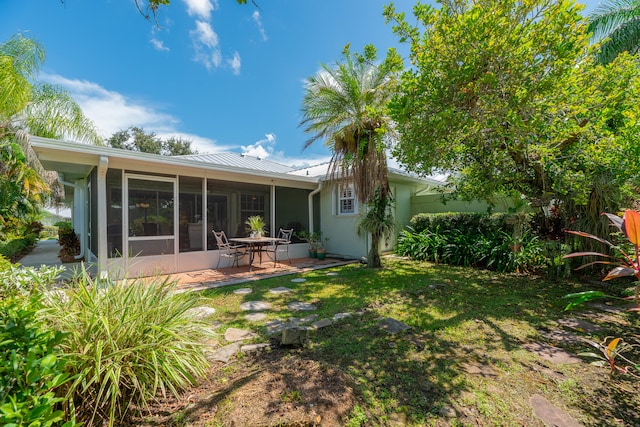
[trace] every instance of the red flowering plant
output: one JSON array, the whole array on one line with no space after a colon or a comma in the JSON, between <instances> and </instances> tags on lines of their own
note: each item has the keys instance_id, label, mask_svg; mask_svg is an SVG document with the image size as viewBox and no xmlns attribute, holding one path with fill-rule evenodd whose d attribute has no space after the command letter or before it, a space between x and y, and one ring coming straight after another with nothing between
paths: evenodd
<instances>
[{"instance_id":1,"label":"red flowering plant","mask_svg":"<svg viewBox=\"0 0 640 427\"><path fill-rule=\"evenodd\" d=\"M606 276L603 281L622 277L635 276L637 280L635 284L634 296L625 299L634 299L636 304L640 304L640 213L632 210L626 210L623 217L608 213L603 213L609 220L629 242L633 252L611 242L591 234L579 231L565 231L571 234L592 239L602 243L616 251L618 256L614 256L596 252L579 252L568 254L563 258L571 258L587 256L591 257L595 256L601 259L582 265L579 269L598 264L613 265L614 267ZM582 353L582 355L601 359L593 363L600 366L609 366L612 373L617 372L628 373L640 379L640 364L634 363L622 355L638 345L627 344L620 338L608 337L601 343L589 340L584 340L601 352L599 353ZM571 300L565 310L572 308L584 302L599 298L617 298L600 291L588 291L567 295L563 298ZM637 306L629 311L640 311ZM622 365L619 360L625 361Z\"/></svg>"}]
</instances>

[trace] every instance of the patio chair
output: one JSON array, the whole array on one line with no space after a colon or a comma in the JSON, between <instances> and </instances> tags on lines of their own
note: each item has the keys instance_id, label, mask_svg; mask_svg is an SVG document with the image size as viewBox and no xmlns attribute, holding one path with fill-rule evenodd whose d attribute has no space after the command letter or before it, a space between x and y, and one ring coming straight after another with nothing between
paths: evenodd
<instances>
[{"instance_id":1,"label":"patio chair","mask_svg":"<svg viewBox=\"0 0 640 427\"><path fill-rule=\"evenodd\" d=\"M278 253L286 253L290 265L291 263L291 259L289 253L289 246L290 246L293 233L294 229L286 229L280 228L278 234L278 238L284 240L277 242L275 242L265 248L265 251L270 258L273 258L274 262L274 268L277 264L278 260Z\"/></svg>"},{"instance_id":2,"label":"patio chair","mask_svg":"<svg viewBox=\"0 0 640 427\"><path fill-rule=\"evenodd\" d=\"M239 266L238 261L247 254L245 245L234 245L230 244L228 240L224 231L217 232L214 230L212 230L217 243L219 254L218 261L216 267L216 269L220 266L220 261L223 257L232 260L231 266Z\"/></svg>"}]
</instances>

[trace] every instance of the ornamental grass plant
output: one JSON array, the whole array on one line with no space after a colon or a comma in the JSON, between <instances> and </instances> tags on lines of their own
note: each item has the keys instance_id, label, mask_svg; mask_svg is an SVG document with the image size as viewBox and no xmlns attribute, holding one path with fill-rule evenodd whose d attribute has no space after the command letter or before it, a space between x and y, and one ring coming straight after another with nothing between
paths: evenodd
<instances>
[{"instance_id":1,"label":"ornamental grass plant","mask_svg":"<svg viewBox=\"0 0 640 427\"><path fill-rule=\"evenodd\" d=\"M207 372L209 365L204 352L207 339L212 333L207 324L195 318L192 309L198 305L200 300L194 293L173 293L173 284L167 281L156 280L151 283L134 280L127 283L116 283L108 279L92 279L86 273L77 277L75 286L63 292L52 293L47 300L47 319L55 329L68 334L59 347L68 361L66 368L75 379L67 385L68 408L70 416L89 425L100 425L105 421L110 426L117 425L131 407L145 408L149 400L160 394L177 394Z\"/></svg>"}]
</instances>

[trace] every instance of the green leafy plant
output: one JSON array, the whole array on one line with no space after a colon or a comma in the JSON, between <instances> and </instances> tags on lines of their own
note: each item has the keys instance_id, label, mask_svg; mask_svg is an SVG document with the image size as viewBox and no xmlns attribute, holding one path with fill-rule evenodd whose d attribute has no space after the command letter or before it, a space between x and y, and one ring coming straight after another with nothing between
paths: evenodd
<instances>
[{"instance_id":1,"label":"green leafy plant","mask_svg":"<svg viewBox=\"0 0 640 427\"><path fill-rule=\"evenodd\" d=\"M199 298L194 293L174 293L171 282L157 280L151 283L135 281L125 284L116 284L107 279L91 279L86 273L76 279L76 286L64 293L55 293L48 301L47 319L55 328L68 334L60 349L68 357L67 371L76 378L68 387L71 408L82 421L95 425L107 420L109 427L117 424L131 406L144 407L158 392L164 395L168 392L177 395L180 390L193 383L207 371L209 365L204 353L206 338L212 334L207 324L196 319L190 310L199 304Z\"/></svg>"},{"instance_id":2,"label":"green leafy plant","mask_svg":"<svg viewBox=\"0 0 640 427\"><path fill-rule=\"evenodd\" d=\"M606 337L604 341L600 343L590 340L584 340L592 346L600 351L600 353L587 352L579 353L579 355L599 359L591 363L594 365L599 366L609 367L612 375L617 372L628 374L640 379L640 363L635 363L628 359L623 353L627 352L638 346L627 343L620 338Z\"/></svg>"},{"instance_id":3,"label":"green leafy plant","mask_svg":"<svg viewBox=\"0 0 640 427\"><path fill-rule=\"evenodd\" d=\"M36 295L25 297L21 295L15 295L8 297L0 298L0 426L44 426L60 425L65 413L57 407L66 399L56 396L56 391L69 380L68 374L64 372L64 359L59 356L57 347L65 335L50 329L39 315L40 307L40 297ZM67 422L65 426L73 425L73 422Z\"/></svg>"},{"instance_id":4,"label":"green leafy plant","mask_svg":"<svg viewBox=\"0 0 640 427\"><path fill-rule=\"evenodd\" d=\"M36 291L43 291L58 281L60 273L66 269L61 266L42 266L38 268L13 265L5 270L0 270L0 297L6 297L16 295L21 295L26 296Z\"/></svg>"},{"instance_id":5,"label":"green leafy plant","mask_svg":"<svg viewBox=\"0 0 640 427\"><path fill-rule=\"evenodd\" d=\"M307 231L301 231L298 235L299 238L309 243L310 250L317 250L320 245L322 241L322 232L313 232L311 233Z\"/></svg>"},{"instance_id":6,"label":"green leafy plant","mask_svg":"<svg viewBox=\"0 0 640 427\"><path fill-rule=\"evenodd\" d=\"M255 236L261 236L265 234L265 230L266 226L264 219L259 215L257 215L248 217L245 223L249 232Z\"/></svg>"}]
</instances>

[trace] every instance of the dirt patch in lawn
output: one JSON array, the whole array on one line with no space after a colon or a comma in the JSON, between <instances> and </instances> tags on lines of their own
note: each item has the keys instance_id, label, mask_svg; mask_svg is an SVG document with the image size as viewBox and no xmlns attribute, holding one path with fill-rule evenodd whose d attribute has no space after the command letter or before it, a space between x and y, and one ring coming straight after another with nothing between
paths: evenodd
<instances>
[{"instance_id":1,"label":"dirt patch in lawn","mask_svg":"<svg viewBox=\"0 0 640 427\"><path fill-rule=\"evenodd\" d=\"M304 359L299 355L278 349L269 352L245 357L228 364L218 364L212 367L208 377L198 386L188 390L177 399L171 398L162 399L152 405L149 412L131 416L126 425L134 426L262 426L342 426L358 400L352 380L340 370L317 361Z\"/></svg>"}]
</instances>

